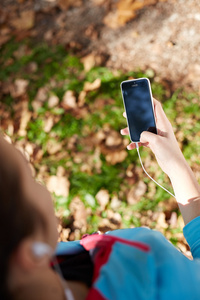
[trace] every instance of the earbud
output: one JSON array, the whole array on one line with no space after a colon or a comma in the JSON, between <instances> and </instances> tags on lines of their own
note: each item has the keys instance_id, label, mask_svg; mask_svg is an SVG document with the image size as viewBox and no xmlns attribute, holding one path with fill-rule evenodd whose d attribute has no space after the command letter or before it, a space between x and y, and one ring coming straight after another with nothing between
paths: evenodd
<instances>
[{"instance_id":1,"label":"earbud","mask_svg":"<svg viewBox=\"0 0 200 300\"><path fill-rule=\"evenodd\" d=\"M46 255L52 256L53 252L53 249L47 244L40 242L34 242L32 246L32 251L35 256L39 258Z\"/></svg>"}]
</instances>

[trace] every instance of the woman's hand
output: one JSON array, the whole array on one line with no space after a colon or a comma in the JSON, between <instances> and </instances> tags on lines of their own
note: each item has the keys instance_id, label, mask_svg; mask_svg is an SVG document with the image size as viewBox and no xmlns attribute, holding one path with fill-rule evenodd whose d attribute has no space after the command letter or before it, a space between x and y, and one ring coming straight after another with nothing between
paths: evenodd
<instances>
[{"instance_id":1,"label":"woman's hand","mask_svg":"<svg viewBox=\"0 0 200 300\"><path fill-rule=\"evenodd\" d=\"M176 139L171 125L164 112L160 103L154 99L154 106L157 129L158 135L146 131L141 133L139 146L143 145L150 148L156 156L157 161L164 172L169 176L172 183L174 189L175 195L177 201L185 223L186 224L196 217L200 215L200 187L191 169L187 163L179 147ZM129 134L128 128L126 128L121 130L121 134L124 135ZM130 150L135 148L135 143L131 143L126 147ZM125 118L127 116L124 114Z\"/></svg>"},{"instance_id":2,"label":"woman's hand","mask_svg":"<svg viewBox=\"0 0 200 300\"><path fill-rule=\"evenodd\" d=\"M177 163L181 163L185 160L176 140L172 127L163 110L161 105L158 101L154 99L154 107L155 115L157 130L157 135L153 133L146 131L141 133L139 146L145 146L150 148L154 153L159 165L169 177L174 170L174 167ZM127 128L121 130L121 135L125 135L129 134L128 126ZM135 148L135 143L130 143L127 147L128 150L131 150ZM124 118L127 115L124 113Z\"/></svg>"}]
</instances>

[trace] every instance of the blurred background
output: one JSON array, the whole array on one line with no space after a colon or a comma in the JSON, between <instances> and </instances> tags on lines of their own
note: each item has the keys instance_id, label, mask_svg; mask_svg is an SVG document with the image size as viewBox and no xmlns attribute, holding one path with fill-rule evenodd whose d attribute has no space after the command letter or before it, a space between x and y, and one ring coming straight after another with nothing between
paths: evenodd
<instances>
[{"instance_id":1,"label":"blurred background","mask_svg":"<svg viewBox=\"0 0 200 300\"><path fill-rule=\"evenodd\" d=\"M165 111L172 124L181 149L196 175L200 181L200 104L199 100L200 86L200 34L200 1L190 0L65 0L1 0L0 15L0 128L6 138L14 144L28 158L34 177L47 187L51 193L59 223L58 228L61 240L69 240L80 239L83 234L99 230L103 232L114 229L141 226L147 226L160 231L183 252L188 253L188 247L182 235L183 221L174 199L148 179L142 170L135 150L127 152L126 147L129 143L129 138L120 136L119 130L127 125L122 115L123 105L120 90L121 81L132 78L149 77L154 97L161 101ZM158 166L152 153L147 149L142 149L141 154L145 167L152 177L171 191L169 179Z\"/></svg>"}]
</instances>

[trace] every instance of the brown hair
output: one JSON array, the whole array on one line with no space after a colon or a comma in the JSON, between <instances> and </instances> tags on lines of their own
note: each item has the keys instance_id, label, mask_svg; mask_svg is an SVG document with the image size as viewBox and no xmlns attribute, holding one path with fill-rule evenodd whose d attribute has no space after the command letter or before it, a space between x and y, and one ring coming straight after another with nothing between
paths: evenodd
<instances>
[{"instance_id":1,"label":"brown hair","mask_svg":"<svg viewBox=\"0 0 200 300\"><path fill-rule=\"evenodd\" d=\"M18 150L8 148L13 146L8 144L0 135L0 240L0 299L12 299L7 287L8 267L11 255L23 239L34 233L37 227L41 225L45 228L45 221L39 211L24 196L22 186L22 176L20 167L14 155L12 157L12 151L16 151Z\"/></svg>"}]
</instances>

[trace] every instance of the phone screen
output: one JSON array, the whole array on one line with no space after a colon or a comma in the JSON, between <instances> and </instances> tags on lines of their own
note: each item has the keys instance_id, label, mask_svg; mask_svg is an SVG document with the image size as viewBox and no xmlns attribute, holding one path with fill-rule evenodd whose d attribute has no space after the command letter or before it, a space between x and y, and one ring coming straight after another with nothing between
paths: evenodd
<instances>
[{"instance_id":1,"label":"phone screen","mask_svg":"<svg viewBox=\"0 0 200 300\"><path fill-rule=\"evenodd\" d=\"M142 79L131 80L125 81L121 83L121 87L124 104L127 116L127 120L129 129L130 137L132 142L139 142L141 133L144 131L149 131L155 133L157 133L152 102L150 86L149 80L146 78L140 78Z\"/></svg>"}]
</instances>

